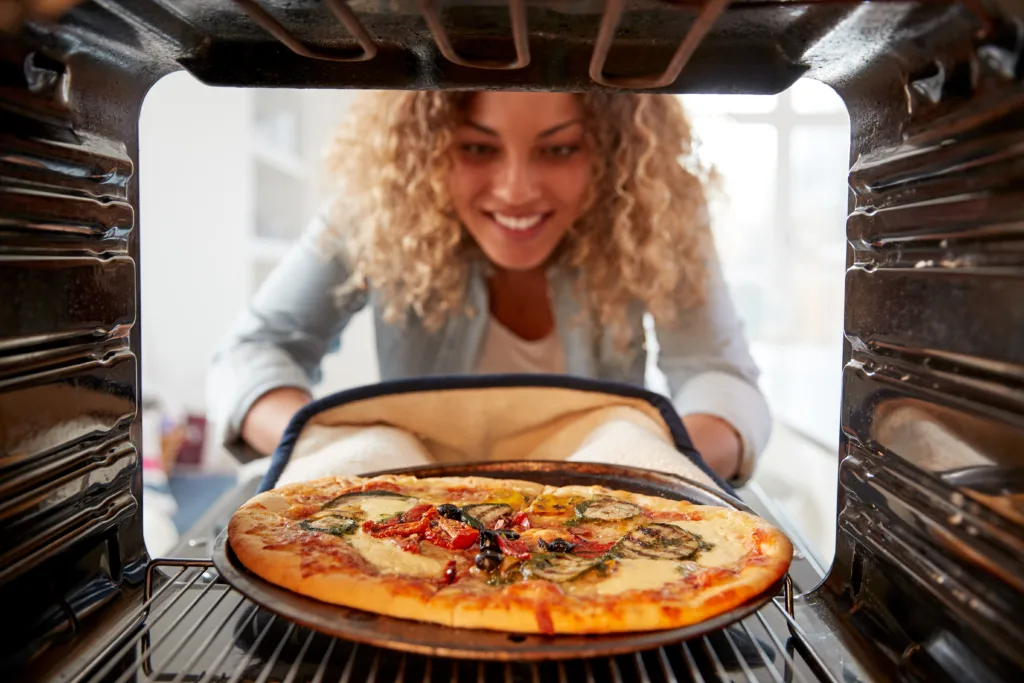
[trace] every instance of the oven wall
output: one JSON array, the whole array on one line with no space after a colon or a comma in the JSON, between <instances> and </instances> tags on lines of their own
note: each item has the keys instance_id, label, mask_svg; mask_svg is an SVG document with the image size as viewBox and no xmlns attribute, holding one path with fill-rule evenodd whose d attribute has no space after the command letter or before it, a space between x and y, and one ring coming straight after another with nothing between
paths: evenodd
<instances>
[{"instance_id":1,"label":"oven wall","mask_svg":"<svg viewBox=\"0 0 1024 683\"><path fill-rule=\"evenodd\" d=\"M0 601L7 616L0 626L0 671L18 667L57 641L67 645L52 652L68 666L90 643L66 637L89 628L97 639L115 629L119 608L131 605L148 561L139 516L141 504L141 428L137 420L139 388L137 123L142 97L162 69L145 67L153 60L122 45L97 45L83 49L73 33L0 44L0 296L0 525Z\"/></svg>"},{"instance_id":2,"label":"oven wall","mask_svg":"<svg viewBox=\"0 0 1024 683\"><path fill-rule=\"evenodd\" d=\"M949 16L936 15L929 26L927 43L910 34L867 68L837 82L850 108L853 140L849 181L852 190L845 314L846 355L843 395L836 556L822 597L848 622L848 634L861 650L882 658L889 671L913 672L924 680L1009 680L1024 667L1024 625L1019 616L1024 597L1024 88L1024 32L1019 24L995 22L987 33L973 32Z\"/></svg>"}]
</instances>

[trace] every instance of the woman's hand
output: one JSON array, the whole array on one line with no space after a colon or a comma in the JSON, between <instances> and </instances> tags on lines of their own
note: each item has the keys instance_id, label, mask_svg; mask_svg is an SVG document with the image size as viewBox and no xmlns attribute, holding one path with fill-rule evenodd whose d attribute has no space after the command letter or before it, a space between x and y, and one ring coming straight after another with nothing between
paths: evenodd
<instances>
[{"instance_id":1,"label":"woman's hand","mask_svg":"<svg viewBox=\"0 0 1024 683\"><path fill-rule=\"evenodd\" d=\"M259 398L252 406L244 418L241 430L242 437L250 446L263 455L270 455L279 443L288 424L295 413L312 400L308 391L292 387L286 387L271 390Z\"/></svg>"},{"instance_id":2,"label":"woman's hand","mask_svg":"<svg viewBox=\"0 0 1024 683\"><path fill-rule=\"evenodd\" d=\"M737 431L726 421L716 416L708 414L692 414L681 417L694 446L711 469L724 479L732 478L738 472L742 453L742 441Z\"/></svg>"}]
</instances>

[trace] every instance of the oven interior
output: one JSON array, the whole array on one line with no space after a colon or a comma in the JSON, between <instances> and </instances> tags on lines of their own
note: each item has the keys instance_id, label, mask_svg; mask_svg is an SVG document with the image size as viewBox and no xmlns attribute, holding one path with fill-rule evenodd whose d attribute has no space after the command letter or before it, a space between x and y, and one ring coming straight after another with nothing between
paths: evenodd
<instances>
[{"instance_id":1,"label":"oven interior","mask_svg":"<svg viewBox=\"0 0 1024 683\"><path fill-rule=\"evenodd\" d=\"M275 0L96 0L75 5L57 23L31 23L0 39L0 516L0 604L4 605L2 660L5 680L53 681L352 681L1017 680L1024 667L1024 445L1024 7L1014 0L900 2L825 0L628 0L547 2ZM312 88L492 88L574 90L602 87L667 92L774 94L803 76L827 82L843 97L852 121L836 555L824 576L797 559L787 591L754 616L707 638L630 656L539 664L470 662L390 652L330 639L256 609L220 581L207 559L152 560L142 539L140 390L139 241L146 232L138 196L138 120L143 98L157 79L182 67L207 84Z\"/></svg>"}]
</instances>

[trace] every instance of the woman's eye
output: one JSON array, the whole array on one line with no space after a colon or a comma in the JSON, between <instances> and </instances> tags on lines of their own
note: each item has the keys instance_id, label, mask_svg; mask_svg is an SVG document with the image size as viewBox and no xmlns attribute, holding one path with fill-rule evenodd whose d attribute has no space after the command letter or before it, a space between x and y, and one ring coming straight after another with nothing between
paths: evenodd
<instances>
[{"instance_id":1,"label":"woman's eye","mask_svg":"<svg viewBox=\"0 0 1024 683\"><path fill-rule=\"evenodd\" d=\"M473 157L486 158L493 156L497 153L497 148L492 145L477 143L463 143L460 147L463 153Z\"/></svg>"},{"instance_id":2,"label":"woman's eye","mask_svg":"<svg viewBox=\"0 0 1024 683\"><path fill-rule=\"evenodd\" d=\"M575 153L579 149L579 145L556 145L546 148L545 152L547 156L555 158L563 158L568 157Z\"/></svg>"}]
</instances>

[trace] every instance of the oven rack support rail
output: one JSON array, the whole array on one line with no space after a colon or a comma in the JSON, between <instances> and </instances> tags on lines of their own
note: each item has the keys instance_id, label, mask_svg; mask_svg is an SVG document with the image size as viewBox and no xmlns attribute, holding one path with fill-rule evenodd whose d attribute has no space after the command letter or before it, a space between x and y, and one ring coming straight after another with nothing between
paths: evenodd
<instances>
[{"instance_id":1,"label":"oven rack support rail","mask_svg":"<svg viewBox=\"0 0 1024 683\"><path fill-rule=\"evenodd\" d=\"M626 90L641 90L665 88L674 83L717 20L726 12L732 0L704 0L677 2L681 6L697 8L697 15L662 73L639 76L616 76L606 72L606 66L626 4L626 0L605 0L588 72L591 79L598 85ZM324 0L331 12L359 45L355 50L330 50L311 47L294 35L281 21L260 5L259 0L233 0L251 19L293 52L306 58L338 62L355 62L371 60L376 56L378 48L346 0ZM530 65L529 32L527 17L526 0L507 0L515 55L512 61L500 61L467 57L458 53L452 44L441 16L440 0L418 0L418 7L441 54L451 63L470 68L494 70L517 70ZM992 30L992 19L980 0L921 0L936 3L960 2L978 19L982 36ZM858 4L862 0L805 0L802 4ZM900 2L906 0L872 0L876 2Z\"/></svg>"},{"instance_id":2,"label":"oven rack support rail","mask_svg":"<svg viewBox=\"0 0 1024 683\"><path fill-rule=\"evenodd\" d=\"M787 574L781 596L743 621L701 638L632 655L540 663L476 662L396 652L327 636L293 623L257 607L221 579L211 560L155 559L147 567L143 602L128 619L129 627L69 683L129 683L157 681L200 683L237 683L241 681L297 683L355 683L361 681L376 683L529 683L612 682L669 683L727 681L790 683L834 680L801 633L793 612L793 583Z\"/></svg>"}]
</instances>

